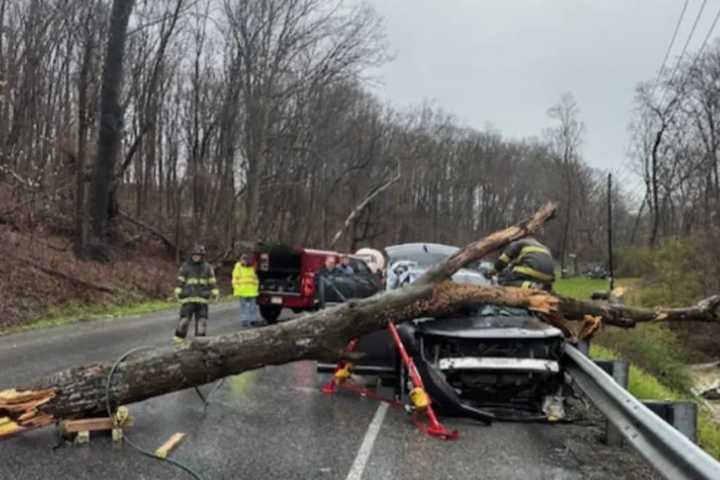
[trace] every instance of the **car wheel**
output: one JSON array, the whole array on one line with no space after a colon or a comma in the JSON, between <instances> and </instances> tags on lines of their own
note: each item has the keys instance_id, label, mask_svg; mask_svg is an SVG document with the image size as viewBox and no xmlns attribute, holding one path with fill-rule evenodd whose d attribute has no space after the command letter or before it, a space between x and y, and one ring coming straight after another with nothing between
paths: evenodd
<instances>
[{"instance_id":1,"label":"car wheel","mask_svg":"<svg viewBox=\"0 0 720 480\"><path fill-rule=\"evenodd\" d=\"M272 305L260 305L259 307L260 313L262 317L268 324L272 324L276 323L280 315L282 310L282 306Z\"/></svg>"}]
</instances>

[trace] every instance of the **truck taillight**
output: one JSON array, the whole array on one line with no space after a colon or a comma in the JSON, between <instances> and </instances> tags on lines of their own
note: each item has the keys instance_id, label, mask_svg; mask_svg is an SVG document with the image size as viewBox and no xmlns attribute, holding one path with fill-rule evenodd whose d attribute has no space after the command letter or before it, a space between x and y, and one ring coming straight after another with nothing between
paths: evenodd
<instances>
[{"instance_id":1,"label":"truck taillight","mask_svg":"<svg viewBox=\"0 0 720 480\"><path fill-rule=\"evenodd\" d=\"M308 297L313 297L315 293L315 288L313 274L305 274L302 279L301 286L301 292L303 296Z\"/></svg>"},{"instance_id":2,"label":"truck taillight","mask_svg":"<svg viewBox=\"0 0 720 480\"><path fill-rule=\"evenodd\" d=\"M263 253L259 255L258 270L267 272L268 270L269 272L269 254L265 253Z\"/></svg>"}]
</instances>

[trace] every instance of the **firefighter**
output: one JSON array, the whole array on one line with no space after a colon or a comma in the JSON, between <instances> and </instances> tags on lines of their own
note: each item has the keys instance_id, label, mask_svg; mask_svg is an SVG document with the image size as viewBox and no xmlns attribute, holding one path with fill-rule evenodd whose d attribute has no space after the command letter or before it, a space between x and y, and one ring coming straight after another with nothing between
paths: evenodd
<instances>
[{"instance_id":1,"label":"firefighter","mask_svg":"<svg viewBox=\"0 0 720 480\"><path fill-rule=\"evenodd\" d=\"M554 261L551 253L548 248L531 236L511 243L495 262L490 274L498 273L500 285L542 289L551 292L554 279Z\"/></svg>"},{"instance_id":2,"label":"firefighter","mask_svg":"<svg viewBox=\"0 0 720 480\"><path fill-rule=\"evenodd\" d=\"M208 313L208 304L211 298L219 299L219 293L213 267L205 261L206 251L204 246L196 244L193 248L189 259L180 267L178 275L178 283L175 294L181 304L180 317L174 339L174 343L182 343L186 338L190 321L195 317L197 328L197 336L206 336Z\"/></svg>"},{"instance_id":3,"label":"firefighter","mask_svg":"<svg viewBox=\"0 0 720 480\"><path fill-rule=\"evenodd\" d=\"M256 319L257 306L256 302L259 292L259 281L254 266L251 264L249 255L241 254L239 263L238 261L233 270L232 276L233 292L234 296L238 298L240 303L240 310L241 326L252 326Z\"/></svg>"}]
</instances>

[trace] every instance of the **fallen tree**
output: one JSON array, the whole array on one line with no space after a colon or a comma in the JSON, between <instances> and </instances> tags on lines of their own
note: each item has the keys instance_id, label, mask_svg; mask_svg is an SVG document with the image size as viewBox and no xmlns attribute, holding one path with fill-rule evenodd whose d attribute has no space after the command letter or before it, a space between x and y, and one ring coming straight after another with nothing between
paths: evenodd
<instances>
[{"instance_id":1,"label":"fallen tree","mask_svg":"<svg viewBox=\"0 0 720 480\"><path fill-rule=\"evenodd\" d=\"M227 376L262 367L309 359L332 361L342 357L345 346L351 339L385 327L389 321L399 322L422 316L447 314L476 303L489 303L530 309L551 323L564 327L564 318L588 321L588 314L607 323L627 327L641 321L689 319L696 315L707 321L717 317L717 301L683 310L653 311L575 301L540 291L497 287L473 287L455 284L448 281L457 270L518 239L536 232L555 212L556 204L547 204L528 221L495 233L466 247L429 271L414 284L365 299L352 301L270 327L214 337L196 339L181 347L156 349L118 364L112 383L106 389L106 382L113 366L110 362L95 363L68 369L18 388L0 391L0 417L9 416L21 426L31 428L50 424L60 419L79 418L103 413L109 400L114 405L127 404L214 381Z\"/></svg>"}]
</instances>

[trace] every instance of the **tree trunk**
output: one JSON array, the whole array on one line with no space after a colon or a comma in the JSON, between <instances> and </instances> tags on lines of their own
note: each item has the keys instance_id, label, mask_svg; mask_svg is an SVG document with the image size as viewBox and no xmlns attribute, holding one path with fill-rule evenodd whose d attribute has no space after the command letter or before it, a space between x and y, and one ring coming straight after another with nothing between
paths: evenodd
<instances>
[{"instance_id":1,"label":"tree trunk","mask_svg":"<svg viewBox=\"0 0 720 480\"><path fill-rule=\"evenodd\" d=\"M116 159L119 154L123 124L123 113L120 101L123 73L123 65L128 24L135 0L114 0L111 13L109 39L108 40L103 73L100 112L101 117L96 162L92 190L92 231L95 243L104 244L107 226L113 201L114 191L112 187Z\"/></svg>"},{"instance_id":2,"label":"tree trunk","mask_svg":"<svg viewBox=\"0 0 720 480\"><path fill-rule=\"evenodd\" d=\"M365 299L350 302L271 327L203 339L196 339L181 348L156 348L143 356L121 362L109 392L113 404L126 404L211 382L220 378L269 365L280 364L306 359L320 359L331 360L340 358L347 343L352 339L382 328L390 321L402 321L417 317L427 311L448 307L442 293L448 287L441 284L449 279L453 273L470 262L476 261L514 241L536 232L555 212L556 204L548 204L528 221L493 234L464 248L427 272L414 284L402 289L390 291ZM106 410L106 383L113 364L106 362L72 368L39 380L16 390L0 391L0 416L9 416L23 428L47 425L58 419L82 417L101 413Z\"/></svg>"},{"instance_id":3,"label":"tree trunk","mask_svg":"<svg viewBox=\"0 0 720 480\"><path fill-rule=\"evenodd\" d=\"M652 221L651 231L648 242L651 248L656 245L660 221L660 211L658 189L658 153L666 126L664 120L661 128L657 131L651 153L651 189L652 199L651 203Z\"/></svg>"},{"instance_id":4,"label":"tree trunk","mask_svg":"<svg viewBox=\"0 0 720 480\"><path fill-rule=\"evenodd\" d=\"M91 29L91 22L94 18L92 13L88 13L84 27L85 28L83 58L79 77L78 90L78 128L77 151L76 194L75 204L76 236L75 251L80 257L84 254L87 244L88 230L88 212L87 191L86 164L89 123L88 98L90 77L95 45L94 33Z\"/></svg>"}]
</instances>

